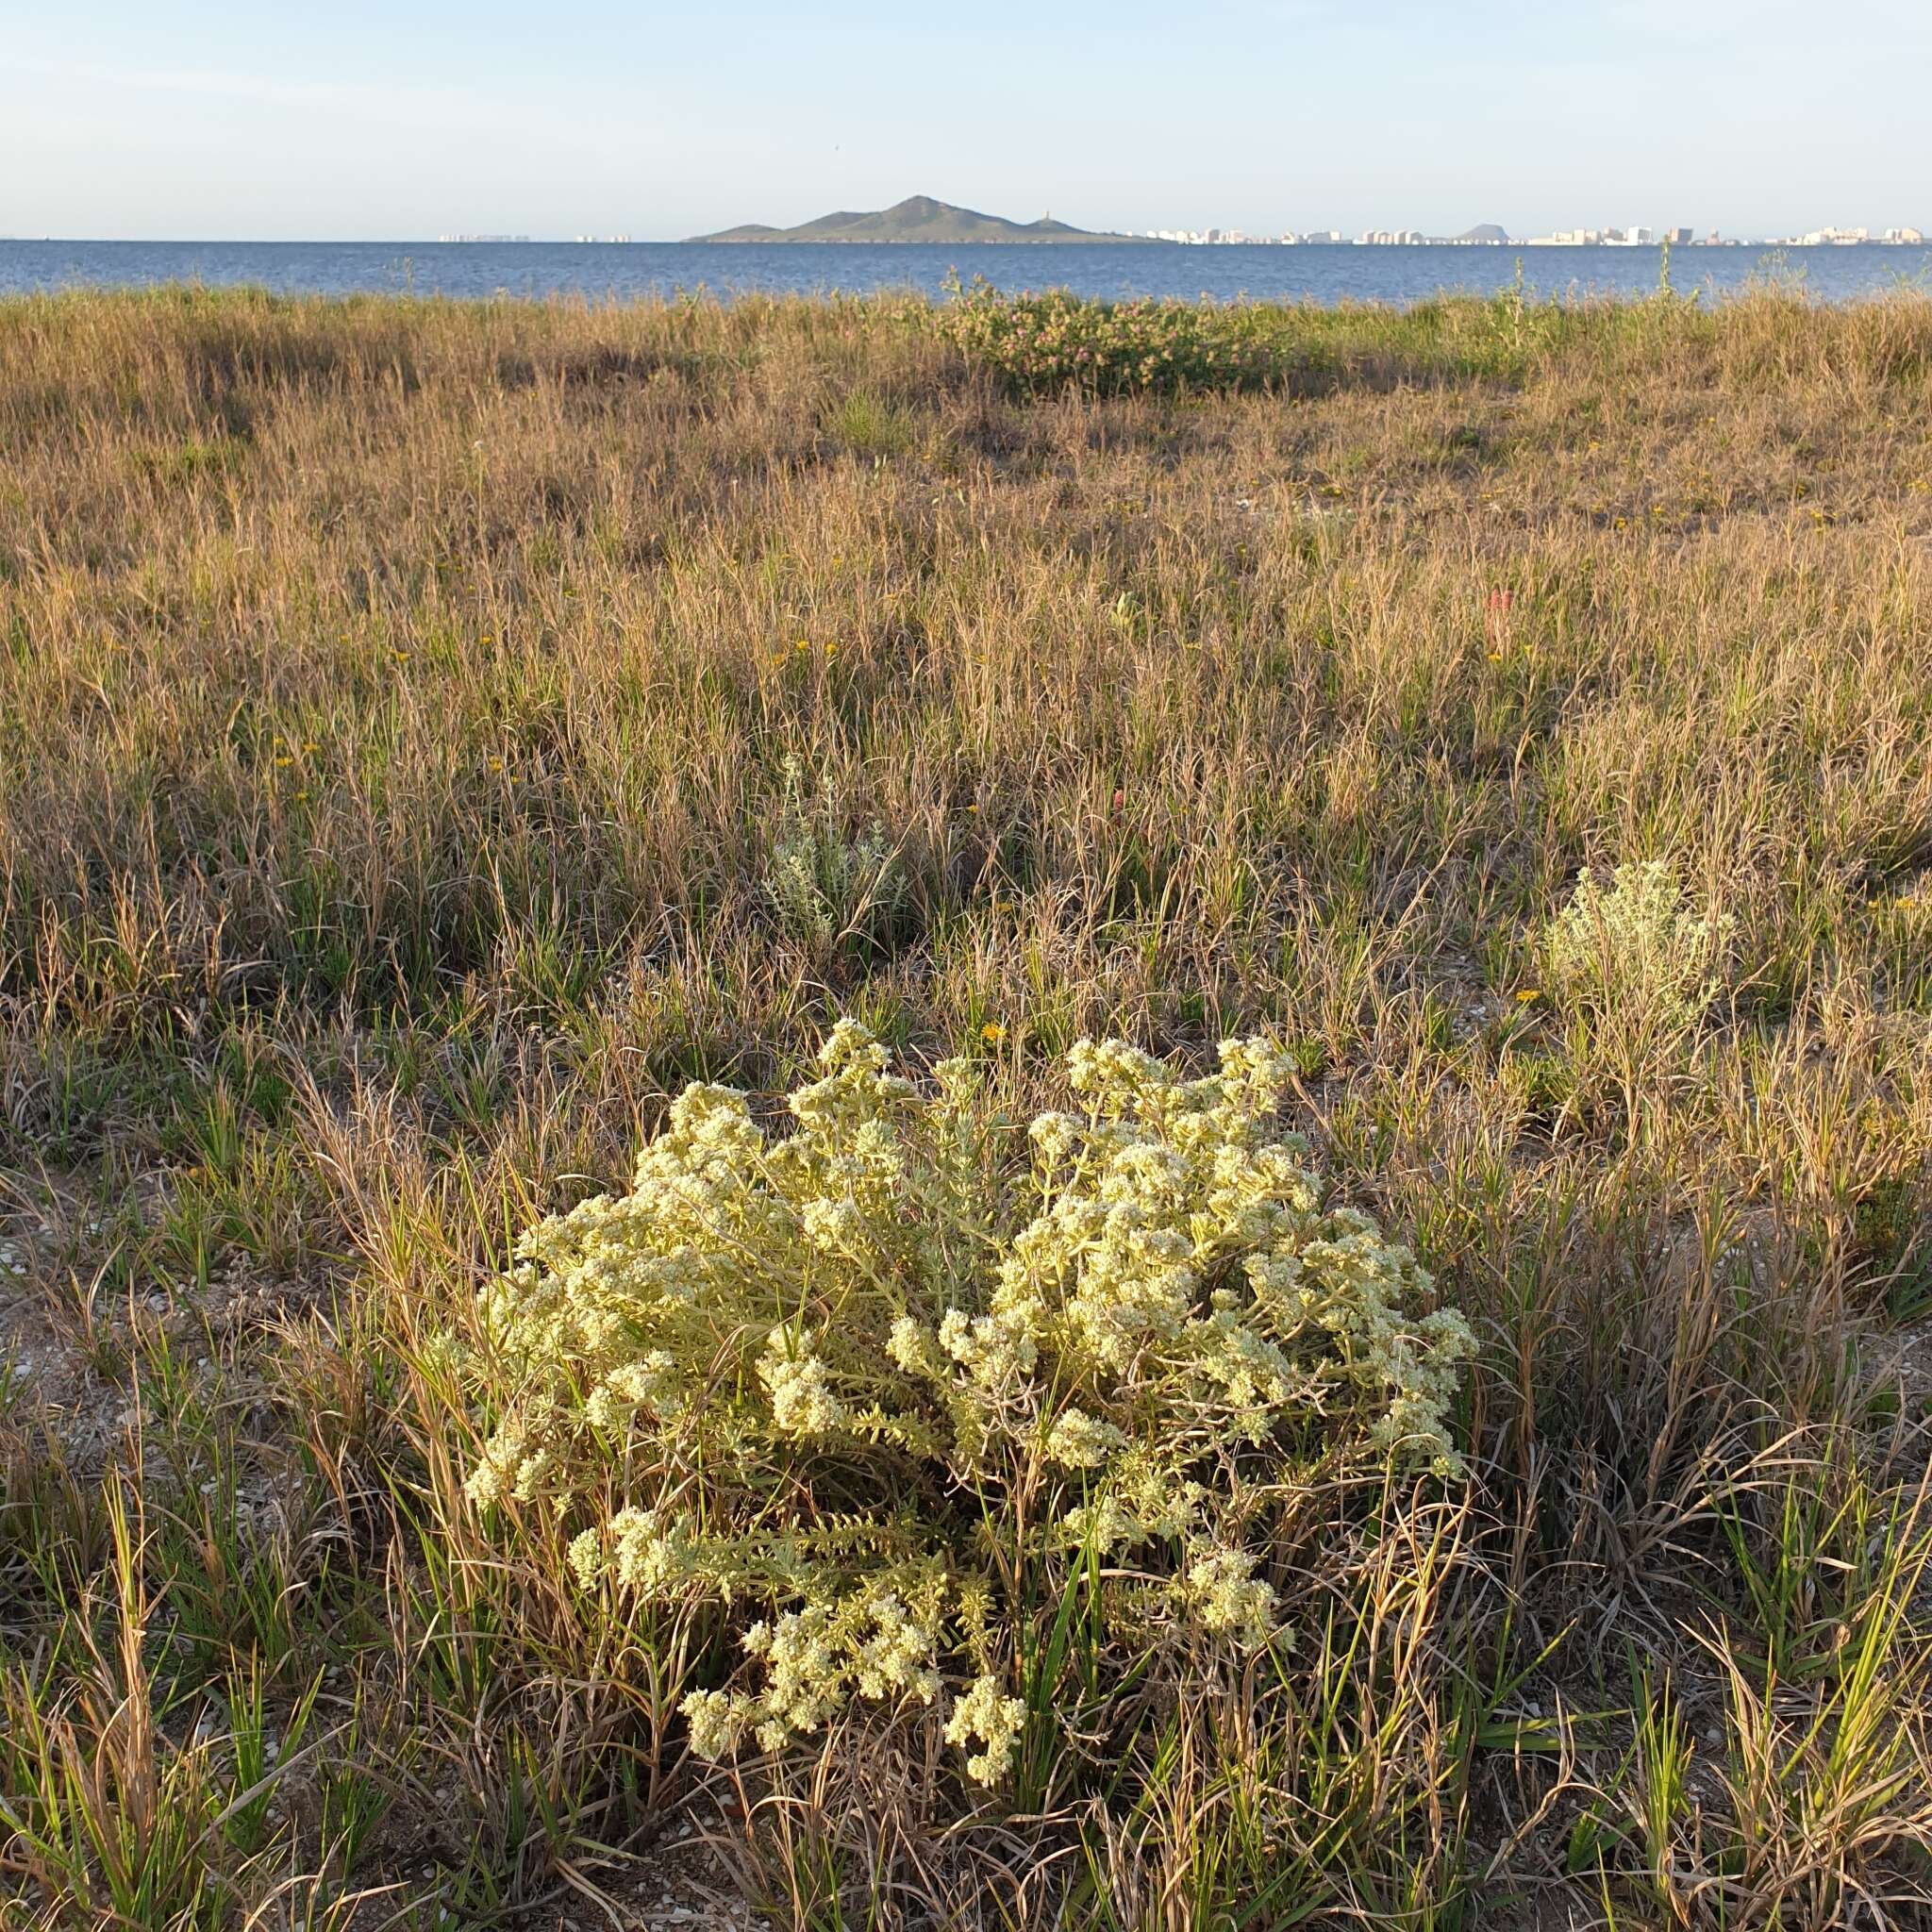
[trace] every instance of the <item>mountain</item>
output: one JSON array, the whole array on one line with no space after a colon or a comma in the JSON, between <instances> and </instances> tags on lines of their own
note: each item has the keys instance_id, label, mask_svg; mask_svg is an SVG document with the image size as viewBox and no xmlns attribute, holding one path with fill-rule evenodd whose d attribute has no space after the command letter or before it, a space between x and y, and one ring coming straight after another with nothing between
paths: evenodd
<instances>
[{"instance_id":1,"label":"mountain","mask_svg":"<svg viewBox=\"0 0 1932 1932\"><path fill-rule=\"evenodd\" d=\"M1481 242L1505 243L1510 239L1505 228L1495 224L1480 224L1452 239L1464 242Z\"/></svg>"},{"instance_id":2,"label":"mountain","mask_svg":"<svg viewBox=\"0 0 1932 1932\"><path fill-rule=\"evenodd\" d=\"M1083 230L1047 217L1025 225L941 202L930 196L914 195L887 209L867 212L837 211L794 227L781 228L760 224L748 224L691 239L705 243L810 242L928 242L949 244L978 242L1107 242L1133 239L1123 235Z\"/></svg>"}]
</instances>

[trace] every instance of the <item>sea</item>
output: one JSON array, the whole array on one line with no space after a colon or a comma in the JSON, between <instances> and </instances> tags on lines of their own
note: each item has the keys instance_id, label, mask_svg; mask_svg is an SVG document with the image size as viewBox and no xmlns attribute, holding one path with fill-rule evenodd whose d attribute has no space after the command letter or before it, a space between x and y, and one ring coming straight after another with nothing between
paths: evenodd
<instances>
[{"instance_id":1,"label":"sea","mask_svg":"<svg viewBox=\"0 0 1932 1932\"><path fill-rule=\"evenodd\" d=\"M1657 289L1663 258L1656 248L1321 244L773 244L353 242L345 242L0 240L0 296L81 288L125 288L175 283L252 286L285 294L411 293L467 299L573 299L599 303L660 297L942 291L952 278L984 280L1008 291L1061 287L1088 296L1198 298L1411 305L1449 292L1491 293L1521 283L1534 297L1634 296ZM1746 245L1677 247L1668 264L1673 288L1715 296L1754 285L1777 284L1825 301L1856 300L1907 287L1932 291L1932 247L1872 245L1767 248Z\"/></svg>"}]
</instances>

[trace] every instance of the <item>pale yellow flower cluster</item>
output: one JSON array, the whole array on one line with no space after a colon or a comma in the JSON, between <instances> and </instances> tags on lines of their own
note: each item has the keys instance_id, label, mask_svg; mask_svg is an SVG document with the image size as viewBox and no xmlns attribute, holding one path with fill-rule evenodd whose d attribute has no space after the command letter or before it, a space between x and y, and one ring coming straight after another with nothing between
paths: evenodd
<instances>
[{"instance_id":1,"label":"pale yellow flower cluster","mask_svg":"<svg viewBox=\"0 0 1932 1932\"><path fill-rule=\"evenodd\" d=\"M1009 1768L1011 1756L1022 1735L1025 1711L1022 1701L1006 1693L1000 1679L985 1673L974 1679L967 1690L954 1704L945 1727L945 1741L966 1749L976 1740L984 1748L968 1756L965 1771L974 1780L990 1787L1003 1783Z\"/></svg>"},{"instance_id":2,"label":"pale yellow flower cluster","mask_svg":"<svg viewBox=\"0 0 1932 1932\"><path fill-rule=\"evenodd\" d=\"M1044 1453L1051 1461L1068 1469L1085 1469L1100 1467L1127 1446L1127 1439L1116 1425L1091 1417L1076 1407L1069 1407L1055 1420L1047 1435Z\"/></svg>"},{"instance_id":3,"label":"pale yellow flower cluster","mask_svg":"<svg viewBox=\"0 0 1932 1932\"><path fill-rule=\"evenodd\" d=\"M849 1414L833 1391L830 1368L813 1350L810 1331L794 1324L774 1328L767 1339L765 1353L758 1362L757 1371L768 1392L774 1427L781 1435L800 1440L834 1433L845 1424Z\"/></svg>"},{"instance_id":4,"label":"pale yellow flower cluster","mask_svg":"<svg viewBox=\"0 0 1932 1932\"><path fill-rule=\"evenodd\" d=\"M818 1730L856 1696L875 1702L908 1700L930 1705L940 1693L941 1680L934 1663L941 1637L934 1616L912 1607L891 1589L876 1589L836 1601L809 1600L800 1608L751 1624L741 1638L741 1650L763 1666L763 1679L756 1693L702 1691L688 1696L682 1707L700 1756L725 1756L750 1728L763 1750L778 1751L794 1737ZM922 1592L929 1604L938 1602L930 1574Z\"/></svg>"},{"instance_id":5,"label":"pale yellow flower cluster","mask_svg":"<svg viewBox=\"0 0 1932 1932\"><path fill-rule=\"evenodd\" d=\"M765 1614L739 1626L740 1665L725 1686L684 1705L695 1750L721 1756L749 1735L765 1750L822 1728L856 1702L909 1709L961 1683L944 1723L976 1779L1003 1778L1025 1717L1013 1690L1024 1606L1057 1600L1074 1564L1131 1548L1140 1628L1176 1619L1210 1644L1265 1644L1285 1620L1267 1564L1267 1499L1336 1458L1457 1475L1448 1420L1472 1337L1455 1311L1430 1307L1429 1278L1361 1212L1324 1208L1300 1143L1271 1125L1287 1069L1263 1041L1225 1042L1218 1073L1191 1081L1122 1042L1076 1044L1066 1071L1079 1110L1039 1117L1018 1163L964 1063L947 1063L931 1096L894 1074L879 1042L848 1020L824 1043L819 1078L791 1095L791 1132L768 1138L742 1093L693 1085L641 1156L631 1193L591 1200L531 1231L483 1307L489 1347L473 1364L498 1424L469 1480L479 1507L514 1496L577 1518L570 1561L583 1586L661 1606L703 1600Z\"/></svg>"},{"instance_id":6,"label":"pale yellow flower cluster","mask_svg":"<svg viewBox=\"0 0 1932 1932\"><path fill-rule=\"evenodd\" d=\"M1273 1587L1252 1575L1257 1557L1244 1549L1200 1545L1193 1550L1175 1593L1191 1607L1204 1630L1245 1636L1252 1642L1265 1641L1274 1622L1276 1602Z\"/></svg>"}]
</instances>

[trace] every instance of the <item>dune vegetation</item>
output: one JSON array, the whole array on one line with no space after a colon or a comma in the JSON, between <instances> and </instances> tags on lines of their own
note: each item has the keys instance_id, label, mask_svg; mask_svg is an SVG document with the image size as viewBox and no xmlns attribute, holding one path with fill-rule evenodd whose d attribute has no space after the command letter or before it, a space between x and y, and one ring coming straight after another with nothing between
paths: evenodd
<instances>
[{"instance_id":1,"label":"dune vegetation","mask_svg":"<svg viewBox=\"0 0 1932 1932\"><path fill-rule=\"evenodd\" d=\"M1932 300L1914 293L1831 308L1774 286L1724 303L1444 300L1412 309L1131 307L999 296L606 306L84 292L0 303L0 1926L142 1928L748 1924L808 1927L1909 1927L1932 1915Z\"/></svg>"}]
</instances>

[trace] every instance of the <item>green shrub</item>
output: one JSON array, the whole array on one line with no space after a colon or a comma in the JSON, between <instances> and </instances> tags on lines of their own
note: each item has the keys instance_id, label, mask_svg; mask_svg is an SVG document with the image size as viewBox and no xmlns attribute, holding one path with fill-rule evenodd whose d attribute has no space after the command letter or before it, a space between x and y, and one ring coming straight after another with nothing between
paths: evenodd
<instances>
[{"instance_id":1,"label":"green shrub","mask_svg":"<svg viewBox=\"0 0 1932 1932\"><path fill-rule=\"evenodd\" d=\"M1253 388L1286 372L1285 359L1265 310L1206 303L1143 299L1116 303L1082 298L1063 290L1010 295L978 282L939 310L940 330L974 365L991 371L1007 387L1025 393L1074 388L1095 394Z\"/></svg>"},{"instance_id":2,"label":"green shrub","mask_svg":"<svg viewBox=\"0 0 1932 1932\"><path fill-rule=\"evenodd\" d=\"M841 1021L822 1050L822 1077L790 1095L792 1132L768 1138L739 1091L692 1084L641 1157L630 1194L597 1197L532 1229L483 1307L491 1354L475 1364L495 1429L467 1484L474 1502L562 1511L579 1582L635 1611L714 1603L724 1638L718 1686L685 1700L695 1748L721 1756L749 1731L770 1751L823 1728L855 1702L931 1707L980 1782L1003 1782L1023 1726L1027 1625L1104 1564L1115 1584L1095 1674L1117 1683L1158 1653L1175 1688L1203 1657L1265 1645L1286 1618L1270 1529L1323 1482L1384 1467L1459 1474L1447 1420L1471 1333L1454 1310L1427 1311L1429 1278L1359 1210L1324 1206L1298 1142L1270 1127L1288 1064L1261 1041L1224 1043L1218 1074L1188 1082L1133 1047L1080 1041L1066 1066L1081 1112L1041 1114L1022 1138L987 1107L969 1063L944 1062L929 1095L890 1072L887 1052L857 1023Z\"/></svg>"}]
</instances>

